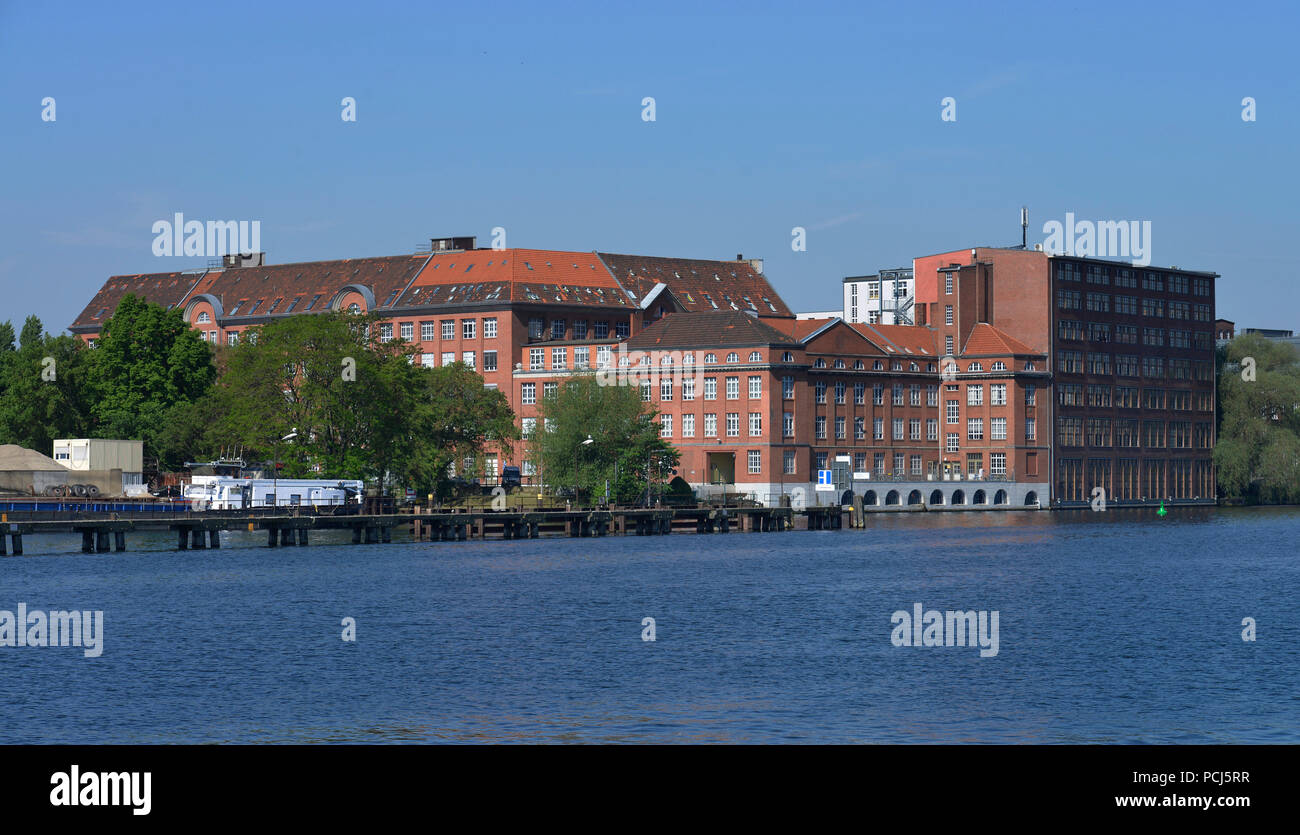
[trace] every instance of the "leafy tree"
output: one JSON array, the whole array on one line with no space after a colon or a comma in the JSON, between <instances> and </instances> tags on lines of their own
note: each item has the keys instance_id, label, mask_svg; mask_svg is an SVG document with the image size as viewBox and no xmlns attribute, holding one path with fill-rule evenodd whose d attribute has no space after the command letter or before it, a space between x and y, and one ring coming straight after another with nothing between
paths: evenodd
<instances>
[{"instance_id":1,"label":"leafy tree","mask_svg":"<svg viewBox=\"0 0 1300 835\"><path fill-rule=\"evenodd\" d=\"M603 497L607 479L612 500L622 503L634 502L646 495L648 483L660 484L672 477L679 460L678 451L660 437L657 411L643 402L638 387L602 385L594 373L572 376L539 404L538 428L533 443L541 463L543 480L554 488L577 486L580 496ZM582 443L589 437L593 440L590 444ZM550 430L544 429L549 418Z\"/></svg>"},{"instance_id":2,"label":"leafy tree","mask_svg":"<svg viewBox=\"0 0 1300 835\"><path fill-rule=\"evenodd\" d=\"M1220 489L1225 495L1243 498L1252 502L1300 502L1300 356L1290 345L1253 335L1236 338L1227 346L1219 382L1220 426L1214 456ZM1243 373L1248 374L1253 365L1254 379L1243 379Z\"/></svg>"},{"instance_id":3,"label":"leafy tree","mask_svg":"<svg viewBox=\"0 0 1300 835\"><path fill-rule=\"evenodd\" d=\"M91 411L96 437L142 439L148 456L159 455L159 439L182 410L208 392L216 376L211 349L184 320L180 310L169 310L128 294L103 326L97 346L92 353L95 378L95 401Z\"/></svg>"},{"instance_id":4,"label":"leafy tree","mask_svg":"<svg viewBox=\"0 0 1300 835\"><path fill-rule=\"evenodd\" d=\"M416 348L403 341L379 341L374 316L327 313L286 318L253 330L246 339L226 352L227 369L218 382L215 395L225 407L212 432L201 430L202 413L191 415L190 434L226 445L240 444L257 457L282 460L286 476L304 476L319 471L329 477L395 478L419 488L436 489L446 478L447 464L459 457L477 456L494 444L508 452L510 440L517 436L507 402L499 392L484 390L482 378L460 365L432 370L412 362ZM298 433L290 444L279 440L292 432Z\"/></svg>"},{"instance_id":5,"label":"leafy tree","mask_svg":"<svg viewBox=\"0 0 1300 835\"><path fill-rule=\"evenodd\" d=\"M26 318L16 347L13 338L13 326L7 322L0 324L0 443L14 443L50 456L54 439L87 436L90 424L91 383L93 379L87 352L78 340L68 335L52 336L46 333L39 318L33 315Z\"/></svg>"}]
</instances>

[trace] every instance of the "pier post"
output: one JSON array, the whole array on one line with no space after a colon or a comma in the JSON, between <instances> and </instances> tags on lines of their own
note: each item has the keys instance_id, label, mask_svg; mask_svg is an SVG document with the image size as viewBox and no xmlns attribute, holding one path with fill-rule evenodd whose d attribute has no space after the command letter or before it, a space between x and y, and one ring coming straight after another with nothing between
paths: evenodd
<instances>
[{"instance_id":1,"label":"pier post","mask_svg":"<svg viewBox=\"0 0 1300 835\"><path fill-rule=\"evenodd\" d=\"M529 524L529 538L535 539L539 538L539 522L534 521Z\"/></svg>"},{"instance_id":2,"label":"pier post","mask_svg":"<svg viewBox=\"0 0 1300 835\"><path fill-rule=\"evenodd\" d=\"M82 534L81 551L84 553L89 553L93 551L94 546L93 539L94 535L92 531L83 529Z\"/></svg>"},{"instance_id":3,"label":"pier post","mask_svg":"<svg viewBox=\"0 0 1300 835\"><path fill-rule=\"evenodd\" d=\"M0 533L0 556L5 556L7 553L7 547L4 534L1 530Z\"/></svg>"},{"instance_id":4,"label":"pier post","mask_svg":"<svg viewBox=\"0 0 1300 835\"><path fill-rule=\"evenodd\" d=\"M114 534L114 550L120 552L125 551L126 549L125 532L121 531L116 531Z\"/></svg>"},{"instance_id":5,"label":"pier post","mask_svg":"<svg viewBox=\"0 0 1300 835\"><path fill-rule=\"evenodd\" d=\"M272 527L267 529L268 531L268 546L273 548L277 546L278 533L276 528Z\"/></svg>"},{"instance_id":6,"label":"pier post","mask_svg":"<svg viewBox=\"0 0 1300 835\"><path fill-rule=\"evenodd\" d=\"M294 541L293 530L287 526L280 529L280 542L281 546L290 546L294 545Z\"/></svg>"},{"instance_id":7,"label":"pier post","mask_svg":"<svg viewBox=\"0 0 1300 835\"><path fill-rule=\"evenodd\" d=\"M419 519L415 519L413 523L413 539L418 542L423 540L423 536L422 523Z\"/></svg>"},{"instance_id":8,"label":"pier post","mask_svg":"<svg viewBox=\"0 0 1300 835\"><path fill-rule=\"evenodd\" d=\"M178 529L178 550L186 550L188 542L188 529L182 527Z\"/></svg>"},{"instance_id":9,"label":"pier post","mask_svg":"<svg viewBox=\"0 0 1300 835\"><path fill-rule=\"evenodd\" d=\"M373 544L377 542L377 531L375 527L369 525L365 527L365 534L364 538L365 544Z\"/></svg>"},{"instance_id":10,"label":"pier post","mask_svg":"<svg viewBox=\"0 0 1300 835\"><path fill-rule=\"evenodd\" d=\"M352 544L361 544L361 539L362 531L360 526L353 526L352 531Z\"/></svg>"},{"instance_id":11,"label":"pier post","mask_svg":"<svg viewBox=\"0 0 1300 835\"><path fill-rule=\"evenodd\" d=\"M392 543L392 530L391 526L385 526L381 528L381 537L383 543Z\"/></svg>"},{"instance_id":12,"label":"pier post","mask_svg":"<svg viewBox=\"0 0 1300 835\"><path fill-rule=\"evenodd\" d=\"M105 553L109 551L109 531L101 529L96 531L96 551L100 553Z\"/></svg>"},{"instance_id":13,"label":"pier post","mask_svg":"<svg viewBox=\"0 0 1300 835\"><path fill-rule=\"evenodd\" d=\"M211 548L220 548L220 541L219 537L220 531L214 529L209 531L209 544Z\"/></svg>"},{"instance_id":14,"label":"pier post","mask_svg":"<svg viewBox=\"0 0 1300 835\"><path fill-rule=\"evenodd\" d=\"M19 556L23 555L23 551L22 534L18 532L14 532L11 537L12 543L12 552L14 556Z\"/></svg>"},{"instance_id":15,"label":"pier post","mask_svg":"<svg viewBox=\"0 0 1300 835\"><path fill-rule=\"evenodd\" d=\"M306 546L309 544L308 537L308 528L298 528L298 546Z\"/></svg>"},{"instance_id":16,"label":"pier post","mask_svg":"<svg viewBox=\"0 0 1300 835\"><path fill-rule=\"evenodd\" d=\"M205 545L204 531L200 528L196 527L192 529L192 534L191 549L203 549Z\"/></svg>"}]
</instances>

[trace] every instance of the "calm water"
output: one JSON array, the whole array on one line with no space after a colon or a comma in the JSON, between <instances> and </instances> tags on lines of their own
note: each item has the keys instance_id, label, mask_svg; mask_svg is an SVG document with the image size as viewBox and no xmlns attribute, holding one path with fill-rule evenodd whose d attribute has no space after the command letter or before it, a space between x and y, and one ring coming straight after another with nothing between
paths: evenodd
<instances>
[{"instance_id":1,"label":"calm water","mask_svg":"<svg viewBox=\"0 0 1300 835\"><path fill-rule=\"evenodd\" d=\"M354 546L319 536L311 548L267 549L261 534L232 534L219 551L175 552L170 536L134 537L126 554L81 555L78 538L27 538L28 557L0 559L0 609L103 609L105 652L93 659L74 648L0 647L0 743L633 741L666 742L1300 742L1299 510L1177 510L1161 521L1150 512L875 515L871 531ZM919 602L937 609L999 610L1000 652L988 659L969 647L908 648L890 644L891 614ZM357 642L340 640L345 615L357 620ZM657 642L642 641L641 619L656 618ZM1246 615L1258 620L1258 641L1241 640Z\"/></svg>"}]
</instances>

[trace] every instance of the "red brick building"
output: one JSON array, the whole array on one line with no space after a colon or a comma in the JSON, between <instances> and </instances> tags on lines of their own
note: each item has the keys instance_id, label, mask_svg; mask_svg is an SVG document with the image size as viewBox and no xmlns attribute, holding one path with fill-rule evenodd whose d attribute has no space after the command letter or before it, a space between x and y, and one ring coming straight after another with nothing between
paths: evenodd
<instances>
[{"instance_id":1,"label":"red brick building","mask_svg":"<svg viewBox=\"0 0 1300 835\"><path fill-rule=\"evenodd\" d=\"M436 239L430 254L266 266L261 257L228 259L223 269L110 278L70 329L92 344L104 320L127 292L176 309L212 343L235 344L245 329L285 316L333 310L377 312L382 337L414 342L427 366L466 363L507 396L526 436L536 427L538 401L576 371L596 371L615 383L635 384L661 414L661 433L683 454L679 473L704 494L725 485L770 503L798 490L807 501L838 502L849 489L871 504L1017 504L1086 502L1099 485L1110 500L1203 499L1213 496L1213 273L1153 269L1018 250L975 248L915 259L916 326L849 324L838 318L796 319L754 260L722 261L559 251L476 249L470 239ZM506 462L521 466L526 482L537 476L526 441L508 462L489 458L484 475L492 479ZM816 488L819 470L835 472L834 484Z\"/></svg>"}]
</instances>

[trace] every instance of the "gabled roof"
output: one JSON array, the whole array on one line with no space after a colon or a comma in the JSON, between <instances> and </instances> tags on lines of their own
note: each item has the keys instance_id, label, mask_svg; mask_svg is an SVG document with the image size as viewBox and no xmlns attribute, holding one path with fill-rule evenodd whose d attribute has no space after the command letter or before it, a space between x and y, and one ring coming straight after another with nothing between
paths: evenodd
<instances>
[{"instance_id":1,"label":"gabled roof","mask_svg":"<svg viewBox=\"0 0 1300 835\"><path fill-rule=\"evenodd\" d=\"M908 325L889 325L862 323L850 323L850 327L858 331L888 354L923 356L935 357L939 355L937 347L938 333L928 326Z\"/></svg>"},{"instance_id":2,"label":"gabled roof","mask_svg":"<svg viewBox=\"0 0 1300 835\"><path fill-rule=\"evenodd\" d=\"M125 295L131 294L169 309L181 303L196 284L208 274L206 270L149 274L123 275L110 277L71 325L71 329L93 331L101 327L105 319L110 318Z\"/></svg>"},{"instance_id":3,"label":"gabled roof","mask_svg":"<svg viewBox=\"0 0 1300 835\"><path fill-rule=\"evenodd\" d=\"M639 301L652 291L656 283L665 283L688 312L704 312L726 310L752 310L765 317L793 317L793 313L775 291L765 277L748 261L706 260L596 253L616 280Z\"/></svg>"},{"instance_id":4,"label":"gabled roof","mask_svg":"<svg viewBox=\"0 0 1300 835\"><path fill-rule=\"evenodd\" d=\"M1044 352L1033 349L990 324L976 322L962 350L962 355L1044 355Z\"/></svg>"},{"instance_id":5,"label":"gabled roof","mask_svg":"<svg viewBox=\"0 0 1300 835\"><path fill-rule=\"evenodd\" d=\"M729 310L703 313L677 313L668 315L631 337L626 343L628 348L642 350L690 348L767 346L798 346L797 340L748 314Z\"/></svg>"},{"instance_id":6,"label":"gabled roof","mask_svg":"<svg viewBox=\"0 0 1300 835\"><path fill-rule=\"evenodd\" d=\"M406 309L439 305L497 301L519 303L586 305L634 309L638 304L626 294L594 253L519 249L491 250L493 249L437 253L430 259L418 276L393 304L393 308Z\"/></svg>"}]
</instances>

